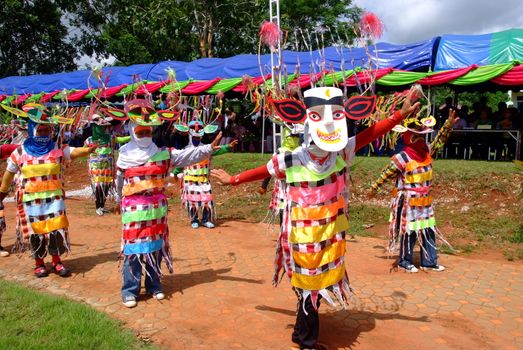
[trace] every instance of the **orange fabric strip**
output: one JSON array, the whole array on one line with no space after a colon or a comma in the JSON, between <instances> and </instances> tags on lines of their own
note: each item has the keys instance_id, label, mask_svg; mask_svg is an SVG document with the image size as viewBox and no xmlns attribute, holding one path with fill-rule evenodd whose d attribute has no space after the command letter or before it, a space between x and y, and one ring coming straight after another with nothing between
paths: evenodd
<instances>
[{"instance_id":1,"label":"orange fabric strip","mask_svg":"<svg viewBox=\"0 0 523 350\"><path fill-rule=\"evenodd\" d=\"M24 188L25 192L30 193L41 192L52 191L57 190L62 188L62 181L60 180L49 180L45 181L30 181L26 183Z\"/></svg>"},{"instance_id":2,"label":"orange fabric strip","mask_svg":"<svg viewBox=\"0 0 523 350\"><path fill-rule=\"evenodd\" d=\"M339 209L344 208L345 204L343 197L341 197L337 202L327 205L316 207L312 207L306 208L296 207L292 208L291 216L291 220L319 220L333 217L337 215Z\"/></svg>"},{"instance_id":3,"label":"orange fabric strip","mask_svg":"<svg viewBox=\"0 0 523 350\"><path fill-rule=\"evenodd\" d=\"M410 198L409 200L409 204L410 206L423 207L432 204L433 200L432 196L429 196L425 197L418 197Z\"/></svg>"},{"instance_id":4,"label":"orange fabric strip","mask_svg":"<svg viewBox=\"0 0 523 350\"><path fill-rule=\"evenodd\" d=\"M345 251L345 246L346 242L344 240L336 243L330 246L319 252L315 253L304 253L296 251L293 252L293 257L296 263L300 266L304 268L311 269L317 268L331 262L344 255Z\"/></svg>"},{"instance_id":5,"label":"orange fabric strip","mask_svg":"<svg viewBox=\"0 0 523 350\"><path fill-rule=\"evenodd\" d=\"M406 171L410 172L417 168L429 165L432 163L432 159L429 153L424 161L418 162L414 160L409 161L406 165Z\"/></svg>"},{"instance_id":6,"label":"orange fabric strip","mask_svg":"<svg viewBox=\"0 0 523 350\"><path fill-rule=\"evenodd\" d=\"M156 179L154 180L143 180L132 184L128 184L124 186L122 192L123 196L129 196L143 191L155 189L155 188L162 189L164 186L164 180L162 179Z\"/></svg>"}]
</instances>

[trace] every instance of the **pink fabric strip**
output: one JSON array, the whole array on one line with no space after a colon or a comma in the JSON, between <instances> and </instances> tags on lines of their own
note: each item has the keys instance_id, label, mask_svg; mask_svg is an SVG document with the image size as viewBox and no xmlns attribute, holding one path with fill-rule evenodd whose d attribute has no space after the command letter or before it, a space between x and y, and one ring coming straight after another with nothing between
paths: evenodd
<instances>
[{"instance_id":1,"label":"pink fabric strip","mask_svg":"<svg viewBox=\"0 0 523 350\"><path fill-rule=\"evenodd\" d=\"M343 176L338 176L336 182L327 185L316 187L308 188L290 187L289 191L290 197L292 201L297 203L301 206L308 206L323 203L333 198L342 193L345 187L344 178Z\"/></svg>"},{"instance_id":2,"label":"pink fabric strip","mask_svg":"<svg viewBox=\"0 0 523 350\"><path fill-rule=\"evenodd\" d=\"M209 202L213 200L213 198L212 194L183 194L183 200L191 201L192 202Z\"/></svg>"},{"instance_id":3,"label":"pink fabric strip","mask_svg":"<svg viewBox=\"0 0 523 350\"><path fill-rule=\"evenodd\" d=\"M139 195L133 195L125 197L123 197L122 202L122 206L124 207L140 205L145 205L154 204L167 199L165 195L163 194L156 194L154 195L147 196Z\"/></svg>"},{"instance_id":4,"label":"pink fabric strip","mask_svg":"<svg viewBox=\"0 0 523 350\"><path fill-rule=\"evenodd\" d=\"M54 149L47 154L43 156L37 157L32 156L25 152L23 152L20 158L20 163L26 163L31 160L37 160L35 159L42 160L47 160L50 158L56 158L63 157L63 150L61 149Z\"/></svg>"}]
</instances>

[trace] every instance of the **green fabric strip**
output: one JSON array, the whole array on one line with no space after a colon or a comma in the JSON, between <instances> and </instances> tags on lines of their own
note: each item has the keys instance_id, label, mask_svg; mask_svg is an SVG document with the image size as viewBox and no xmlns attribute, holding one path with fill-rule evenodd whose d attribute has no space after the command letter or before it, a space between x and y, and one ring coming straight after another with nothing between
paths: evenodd
<instances>
[{"instance_id":1,"label":"green fabric strip","mask_svg":"<svg viewBox=\"0 0 523 350\"><path fill-rule=\"evenodd\" d=\"M46 92L41 92L41 93L33 95L26 99L25 103L36 102L38 102L45 93Z\"/></svg>"},{"instance_id":2,"label":"green fabric strip","mask_svg":"<svg viewBox=\"0 0 523 350\"><path fill-rule=\"evenodd\" d=\"M335 165L332 171L321 174L314 173L314 172L301 165L291 167L286 170L286 179L287 183L294 182L300 182L319 181L329 177L332 173L340 171L346 167L346 163L341 156L337 156Z\"/></svg>"},{"instance_id":3,"label":"green fabric strip","mask_svg":"<svg viewBox=\"0 0 523 350\"><path fill-rule=\"evenodd\" d=\"M48 191L40 192L28 193L24 193L22 199L23 202L33 201L37 199L44 199L51 198L57 196L62 196L63 194L63 190L59 189L59 190Z\"/></svg>"},{"instance_id":4,"label":"green fabric strip","mask_svg":"<svg viewBox=\"0 0 523 350\"><path fill-rule=\"evenodd\" d=\"M416 231L425 229L430 227L434 227L436 224L435 218L433 217L431 218L408 223L408 231Z\"/></svg>"},{"instance_id":5,"label":"green fabric strip","mask_svg":"<svg viewBox=\"0 0 523 350\"><path fill-rule=\"evenodd\" d=\"M167 206L162 206L158 208L154 208L146 210L141 210L129 212L124 212L122 218L122 223L125 224L133 222L142 221L146 221L158 219L164 217L167 213Z\"/></svg>"},{"instance_id":6,"label":"green fabric strip","mask_svg":"<svg viewBox=\"0 0 523 350\"><path fill-rule=\"evenodd\" d=\"M87 95L83 98L87 99L92 98L97 95L98 91L98 89L92 89L91 91L87 93Z\"/></svg>"},{"instance_id":7,"label":"green fabric strip","mask_svg":"<svg viewBox=\"0 0 523 350\"><path fill-rule=\"evenodd\" d=\"M295 79L296 75L297 74L289 74L286 80L283 76L284 84L286 84L293 81ZM269 88L273 87L272 86L272 79L268 79L266 82L266 86Z\"/></svg>"},{"instance_id":8,"label":"green fabric strip","mask_svg":"<svg viewBox=\"0 0 523 350\"><path fill-rule=\"evenodd\" d=\"M392 86L407 85L412 84L421 79L427 77L428 73L413 72L401 71L392 71L392 72L382 77L381 79L377 80L378 84L386 86Z\"/></svg>"},{"instance_id":9,"label":"green fabric strip","mask_svg":"<svg viewBox=\"0 0 523 350\"><path fill-rule=\"evenodd\" d=\"M95 152L97 153L95 154L106 155L107 155L112 153L112 149L109 147L98 147Z\"/></svg>"},{"instance_id":10,"label":"green fabric strip","mask_svg":"<svg viewBox=\"0 0 523 350\"><path fill-rule=\"evenodd\" d=\"M119 144L126 143L130 141L131 137L129 136L119 136L115 137L115 142Z\"/></svg>"},{"instance_id":11,"label":"green fabric strip","mask_svg":"<svg viewBox=\"0 0 523 350\"><path fill-rule=\"evenodd\" d=\"M329 86L340 83L352 76L355 72L352 70L347 70L344 72L339 71L341 72L330 73L325 76L324 77L323 81L325 86Z\"/></svg>"},{"instance_id":12,"label":"green fabric strip","mask_svg":"<svg viewBox=\"0 0 523 350\"><path fill-rule=\"evenodd\" d=\"M154 155L149 160L149 162L157 162L170 159L170 153L168 150L164 150L159 152Z\"/></svg>"},{"instance_id":13,"label":"green fabric strip","mask_svg":"<svg viewBox=\"0 0 523 350\"><path fill-rule=\"evenodd\" d=\"M127 95L135 91L139 86L149 83L149 81L145 80L144 80L137 83L131 84L122 89L121 91L116 94L116 96L122 96Z\"/></svg>"},{"instance_id":14,"label":"green fabric strip","mask_svg":"<svg viewBox=\"0 0 523 350\"><path fill-rule=\"evenodd\" d=\"M481 66L476 69L472 70L468 73L450 82L450 84L463 86L477 84L485 82L507 72L513 67L513 63L508 63L506 64L500 64L485 66Z\"/></svg>"},{"instance_id":15,"label":"green fabric strip","mask_svg":"<svg viewBox=\"0 0 523 350\"><path fill-rule=\"evenodd\" d=\"M205 91L207 92L205 93L213 94L217 94L219 91L226 92L232 89L241 83L242 79L243 78L231 78L229 79L225 79L221 80L213 86Z\"/></svg>"},{"instance_id":16,"label":"green fabric strip","mask_svg":"<svg viewBox=\"0 0 523 350\"><path fill-rule=\"evenodd\" d=\"M172 84L168 84L162 87L159 91L163 93L173 92L174 91L178 91L184 88L190 83L194 80L185 80L187 81L175 82Z\"/></svg>"},{"instance_id":17,"label":"green fabric strip","mask_svg":"<svg viewBox=\"0 0 523 350\"><path fill-rule=\"evenodd\" d=\"M208 168L201 168L197 169L187 169L186 174L192 176L198 176L207 175L208 173Z\"/></svg>"}]
</instances>

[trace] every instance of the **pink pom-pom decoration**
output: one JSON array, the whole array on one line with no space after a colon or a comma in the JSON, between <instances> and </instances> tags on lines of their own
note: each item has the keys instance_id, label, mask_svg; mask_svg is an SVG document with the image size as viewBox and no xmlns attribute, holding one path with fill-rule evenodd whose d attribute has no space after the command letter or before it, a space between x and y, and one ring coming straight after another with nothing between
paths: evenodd
<instances>
[{"instance_id":1,"label":"pink pom-pom decoration","mask_svg":"<svg viewBox=\"0 0 523 350\"><path fill-rule=\"evenodd\" d=\"M220 90L216 93L216 98L219 100L223 100L223 99L225 96L224 92Z\"/></svg>"},{"instance_id":2,"label":"pink pom-pom decoration","mask_svg":"<svg viewBox=\"0 0 523 350\"><path fill-rule=\"evenodd\" d=\"M253 89L255 85L253 80L248 74L242 76L242 84L247 90L251 90Z\"/></svg>"},{"instance_id":3,"label":"pink pom-pom decoration","mask_svg":"<svg viewBox=\"0 0 523 350\"><path fill-rule=\"evenodd\" d=\"M262 43L272 48L276 47L277 44L280 37L280 29L276 23L272 22L264 21L261 26L259 33Z\"/></svg>"},{"instance_id":4,"label":"pink pom-pom decoration","mask_svg":"<svg viewBox=\"0 0 523 350\"><path fill-rule=\"evenodd\" d=\"M371 12L364 12L359 23L360 32L363 37L367 37L373 40L379 39L382 35L384 30L384 24L378 16Z\"/></svg>"}]
</instances>

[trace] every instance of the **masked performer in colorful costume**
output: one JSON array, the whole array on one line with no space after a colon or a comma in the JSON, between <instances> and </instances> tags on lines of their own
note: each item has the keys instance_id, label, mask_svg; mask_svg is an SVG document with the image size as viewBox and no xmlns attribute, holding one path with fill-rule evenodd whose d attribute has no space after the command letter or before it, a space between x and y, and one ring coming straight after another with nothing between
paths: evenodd
<instances>
[{"instance_id":1,"label":"masked performer in colorful costume","mask_svg":"<svg viewBox=\"0 0 523 350\"><path fill-rule=\"evenodd\" d=\"M121 147L117 162L117 202L121 204L122 222L123 226L122 251L124 258L122 296L124 305L128 307L136 307L136 300L139 295L142 271L145 267L145 289L158 300L164 299L160 281L161 271L161 260L164 260L169 271L173 271L173 261L169 245L169 238L167 222L167 198L163 193L170 166L186 166L207 158L220 146L215 146L220 138L220 134L213 144L184 150L168 149L160 149L152 142L152 126L161 124L161 120L149 101L136 99L125 103L125 111L106 110L106 112L121 116L122 114L130 119L131 141ZM169 112L164 113L158 112L166 119L172 118L173 114Z\"/></svg>"},{"instance_id":2,"label":"masked performer in colorful costume","mask_svg":"<svg viewBox=\"0 0 523 350\"><path fill-rule=\"evenodd\" d=\"M308 90L304 94L304 104L295 100L272 101L276 111L283 120L290 123L305 123L304 143L292 152L285 152L274 156L266 165L232 176L221 170L213 170L212 174L223 184L234 185L265 178L270 175L285 180L285 205L276 254L276 271L273 281L274 285L279 282L281 268L285 270L299 299L297 314L292 340L303 348L316 348L319 330L318 306L322 296L333 306L332 293L341 305L346 305L350 291L349 281L345 269L345 236L348 229L348 206L347 168L356 151L387 132L418 106L412 106L409 98L401 110L355 136L348 139L346 117L360 119L368 116L372 111L376 101L375 97L354 96L344 105L342 92L339 88L322 87Z\"/></svg>"},{"instance_id":3,"label":"masked performer in colorful costume","mask_svg":"<svg viewBox=\"0 0 523 350\"><path fill-rule=\"evenodd\" d=\"M24 240L29 239L32 255L36 263L34 272L37 277L44 277L49 275L43 260L48 253L52 256L52 270L64 277L69 275L69 271L62 263L60 256L69 250L68 224L64 199L64 192L62 182L63 162L81 157L85 157L94 151L96 147L88 148L75 148L67 146L59 148L52 139L53 131L53 125L59 121L55 116L49 116L47 111L43 105L30 104L23 107L25 111L18 111L29 117L28 128L28 138L10 156L0 189L0 200L4 199L7 195L10 184L16 174L21 173L16 182L16 190L15 197L17 205L17 241L15 249L22 251L24 247Z\"/></svg>"},{"instance_id":4,"label":"masked performer in colorful costume","mask_svg":"<svg viewBox=\"0 0 523 350\"><path fill-rule=\"evenodd\" d=\"M420 267L424 270L444 271L445 267L439 264L437 258L436 237L443 239L436 225L431 192L433 174L432 169L432 155L442 148L446 142L454 124L460 118L456 118L456 111L451 110L447 119L430 146L425 141L425 134L432 132L431 126L435 125L435 119L431 117L425 118L412 117L404 120L402 124L397 126L394 130L401 133L405 146L402 151L394 155L391 162L382 172L378 180L371 187L376 193L388 178L395 178L395 188L392 193L390 226L389 227L389 249L392 253L396 248L398 236L400 238L400 248L398 260L398 266L408 272L414 273L419 271L413 264L414 245L417 239L420 243Z\"/></svg>"},{"instance_id":5,"label":"masked performer in colorful costume","mask_svg":"<svg viewBox=\"0 0 523 350\"><path fill-rule=\"evenodd\" d=\"M193 164L184 168L176 168L174 172L175 176L183 171L182 204L186 209L190 218L192 228L198 228L200 222L206 227L211 229L215 227L215 211L211 184L209 180L211 162L211 158L228 152L237 144L236 139L227 145L223 145L209 157L200 162ZM198 111L195 111L195 116L187 125L183 124L176 124L175 127L179 132L188 132L189 136L189 143L185 150L197 147L201 144L201 140L205 133L210 134L216 132L218 126L212 124L204 125L203 121L198 117ZM201 211L201 221L199 221L199 211Z\"/></svg>"},{"instance_id":6,"label":"masked performer in colorful costume","mask_svg":"<svg viewBox=\"0 0 523 350\"><path fill-rule=\"evenodd\" d=\"M88 167L91 183L92 190L95 196L96 215L101 216L110 211L104 208L106 200L113 186L114 180L114 153L115 143L124 143L129 141L131 137L113 137L107 130L111 125L112 117L104 117L98 114L94 114L91 119L92 127L92 135L85 140L84 146L92 146L94 143L99 145L96 151L90 155L89 160Z\"/></svg>"}]
</instances>

